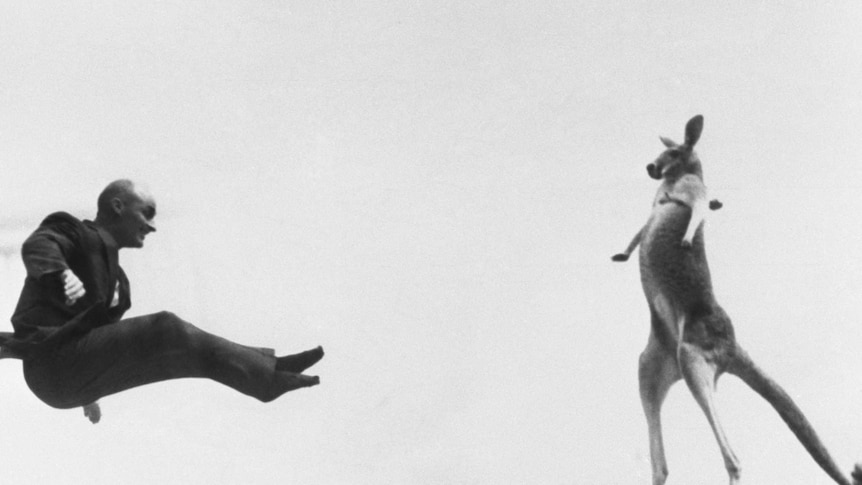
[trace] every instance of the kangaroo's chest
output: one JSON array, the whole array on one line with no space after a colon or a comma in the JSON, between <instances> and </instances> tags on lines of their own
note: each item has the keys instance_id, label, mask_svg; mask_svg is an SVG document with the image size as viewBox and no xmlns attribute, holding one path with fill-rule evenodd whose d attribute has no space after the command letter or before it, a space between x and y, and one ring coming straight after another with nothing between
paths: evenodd
<instances>
[{"instance_id":1,"label":"kangaroo's chest","mask_svg":"<svg viewBox=\"0 0 862 485\"><path fill-rule=\"evenodd\" d=\"M651 299L659 293L676 305L693 305L712 300L711 280L706 258L704 246L703 227L698 228L691 247L683 247L681 243L690 219L691 209L675 202L656 205L646 227L641 241L640 258L641 278L647 297Z\"/></svg>"}]
</instances>

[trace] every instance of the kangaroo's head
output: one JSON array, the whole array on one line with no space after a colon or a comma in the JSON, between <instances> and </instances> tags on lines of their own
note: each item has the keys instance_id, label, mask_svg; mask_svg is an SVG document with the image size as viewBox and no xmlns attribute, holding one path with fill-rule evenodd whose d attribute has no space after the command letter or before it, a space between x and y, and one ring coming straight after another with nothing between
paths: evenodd
<instances>
[{"instance_id":1,"label":"kangaroo's head","mask_svg":"<svg viewBox=\"0 0 862 485\"><path fill-rule=\"evenodd\" d=\"M686 174L693 174L702 178L702 170L700 161L693 148L700 137L703 126L703 119L702 115L696 115L686 124L685 141L682 146L665 137L660 137L661 141L667 148L654 162L647 165L647 171L650 177L659 180L663 179L673 181Z\"/></svg>"}]
</instances>

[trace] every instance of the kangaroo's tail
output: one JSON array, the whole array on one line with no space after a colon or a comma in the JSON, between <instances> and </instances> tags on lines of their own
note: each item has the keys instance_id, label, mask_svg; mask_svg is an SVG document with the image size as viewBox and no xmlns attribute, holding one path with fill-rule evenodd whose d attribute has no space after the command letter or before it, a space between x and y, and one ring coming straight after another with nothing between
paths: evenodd
<instances>
[{"instance_id":1,"label":"kangaroo's tail","mask_svg":"<svg viewBox=\"0 0 862 485\"><path fill-rule=\"evenodd\" d=\"M744 350L737 346L736 353L736 358L726 371L737 376L772 405L784 421L820 467L836 482L843 485L862 485L862 466L857 464L852 474L852 481L847 478L837 466L812 426L799 408L781 386L759 369Z\"/></svg>"}]
</instances>

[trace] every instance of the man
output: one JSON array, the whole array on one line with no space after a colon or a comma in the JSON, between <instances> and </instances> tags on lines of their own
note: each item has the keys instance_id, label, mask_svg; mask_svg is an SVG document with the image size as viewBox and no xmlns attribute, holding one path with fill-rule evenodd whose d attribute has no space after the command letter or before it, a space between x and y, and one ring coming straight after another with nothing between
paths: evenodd
<instances>
[{"instance_id":1,"label":"man","mask_svg":"<svg viewBox=\"0 0 862 485\"><path fill-rule=\"evenodd\" d=\"M12 321L14 334L0 333L0 354L22 358L25 380L34 394L50 406L62 409L83 406L85 414L95 423L101 415L97 402L99 398L131 388L163 380L190 377L209 378L264 402L270 402L288 391L319 384L319 377L301 374L324 356L321 346L298 354L276 357L271 349L243 346L203 331L169 312L121 319L131 305L128 279L118 263L118 249L143 247L146 236L155 231L156 204L152 196L128 180L117 180L108 185L98 198L98 212L95 221L81 221L63 212L50 214L22 246L22 256L28 274Z\"/></svg>"}]
</instances>

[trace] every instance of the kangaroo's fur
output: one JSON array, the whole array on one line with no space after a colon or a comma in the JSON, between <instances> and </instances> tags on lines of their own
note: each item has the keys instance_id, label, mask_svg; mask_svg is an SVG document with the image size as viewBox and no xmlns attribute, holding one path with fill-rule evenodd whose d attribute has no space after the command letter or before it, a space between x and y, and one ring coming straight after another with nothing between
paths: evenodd
<instances>
[{"instance_id":1,"label":"kangaroo's fur","mask_svg":"<svg viewBox=\"0 0 862 485\"><path fill-rule=\"evenodd\" d=\"M647 345L639 360L640 395L648 426L653 485L664 485L668 472L663 446L660 413L662 403L669 389L677 380L684 379L694 397L706 415L720 447L731 485L739 484L740 464L729 445L717 415L714 398L716 380L724 371L736 375L771 404L821 468L837 483L844 485L862 485L862 466L857 465L849 480L836 465L805 416L784 390L757 367L736 341L730 319L715 299L704 247L703 222L708 206L700 161L693 149L702 132L703 118L698 114L687 123L684 143L679 145L666 138L661 139L667 148L648 168L649 176L661 180L650 218L626 250L612 258L623 262L639 243L641 281L651 314L651 330Z\"/></svg>"}]
</instances>

